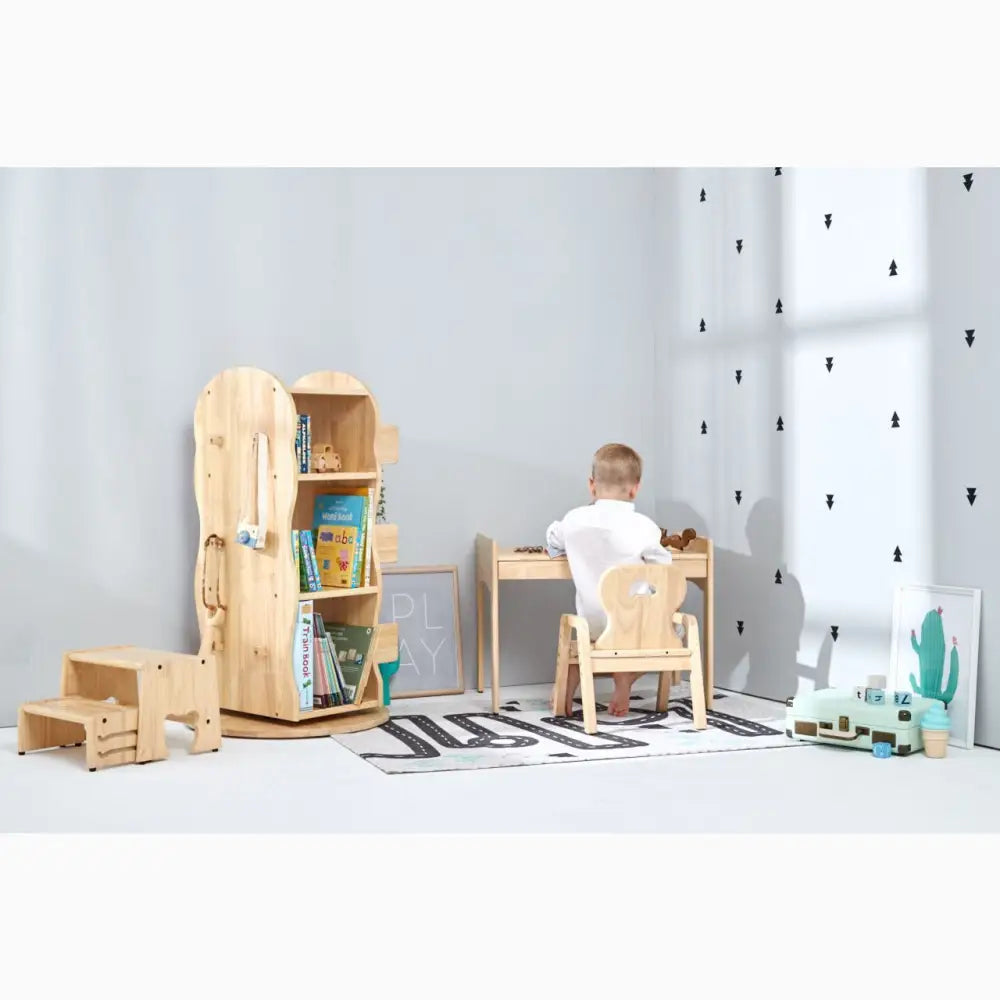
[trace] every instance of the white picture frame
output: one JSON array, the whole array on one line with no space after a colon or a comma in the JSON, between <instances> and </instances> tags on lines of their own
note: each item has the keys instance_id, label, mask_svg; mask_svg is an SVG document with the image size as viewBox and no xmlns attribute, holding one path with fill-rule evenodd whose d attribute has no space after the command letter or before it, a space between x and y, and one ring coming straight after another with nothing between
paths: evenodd
<instances>
[{"instance_id":1,"label":"white picture frame","mask_svg":"<svg viewBox=\"0 0 1000 1000\"><path fill-rule=\"evenodd\" d=\"M937 612L942 618L940 627L944 634L944 646L938 690L946 694L951 681L952 646L957 649L958 672L954 695L946 705L951 723L949 745L971 749L974 744L981 606L981 589L912 584L896 587L894 596L892 638L888 684L889 690L923 692L915 688L910 678L913 674L919 688L924 681L921 677L921 662L914 645L921 646L928 641L937 642L936 634L939 627L929 615ZM937 663L931 662L929 680L934 681ZM929 631L924 633L925 619Z\"/></svg>"}]
</instances>

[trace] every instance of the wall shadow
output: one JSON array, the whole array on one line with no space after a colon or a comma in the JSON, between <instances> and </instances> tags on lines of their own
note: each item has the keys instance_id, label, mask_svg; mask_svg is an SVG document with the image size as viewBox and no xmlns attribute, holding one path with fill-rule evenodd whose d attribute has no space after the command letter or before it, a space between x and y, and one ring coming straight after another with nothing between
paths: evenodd
<instances>
[{"instance_id":1,"label":"wall shadow","mask_svg":"<svg viewBox=\"0 0 1000 1000\"><path fill-rule=\"evenodd\" d=\"M762 498L749 510L745 528L750 554L715 545L715 604L714 653L716 686L781 701L798 691L801 679L809 682L814 689L829 686L833 641L829 634L824 638L815 664L803 663L799 656L805 620L805 600L799 580L789 568L784 554L782 510L773 498ZM672 532L691 526L702 536L713 537L708 524L699 512L686 503L667 500L656 503L659 523ZM703 616L702 591L690 586L684 609ZM781 583L775 581L780 571Z\"/></svg>"}]
</instances>

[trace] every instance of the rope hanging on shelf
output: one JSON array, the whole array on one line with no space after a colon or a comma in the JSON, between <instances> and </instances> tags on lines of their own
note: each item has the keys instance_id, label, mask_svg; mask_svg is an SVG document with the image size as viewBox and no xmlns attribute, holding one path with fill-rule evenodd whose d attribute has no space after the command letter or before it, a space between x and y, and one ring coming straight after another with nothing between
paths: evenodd
<instances>
[{"instance_id":1,"label":"rope hanging on shelf","mask_svg":"<svg viewBox=\"0 0 1000 1000\"><path fill-rule=\"evenodd\" d=\"M202 603L208 612L207 624L213 633L211 648L214 652L224 650L224 627L227 609L223 599L225 578L224 541L217 533L208 536L204 544L205 550L202 571ZM214 572L209 572L210 558L214 563Z\"/></svg>"},{"instance_id":2,"label":"rope hanging on shelf","mask_svg":"<svg viewBox=\"0 0 1000 1000\"><path fill-rule=\"evenodd\" d=\"M236 533L236 542L256 550L262 550L266 547L267 524L267 496L269 472L269 447L267 435L261 432L253 434L247 477L244 482L241 514ZM254 506L256 506L256 522L250 522Z\"/></svg>"}]
</instances>

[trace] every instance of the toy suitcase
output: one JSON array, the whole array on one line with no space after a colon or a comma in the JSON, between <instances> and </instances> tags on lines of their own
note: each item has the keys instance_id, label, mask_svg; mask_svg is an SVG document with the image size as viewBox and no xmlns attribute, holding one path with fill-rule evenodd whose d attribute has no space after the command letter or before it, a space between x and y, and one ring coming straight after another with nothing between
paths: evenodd
<instances>
[{"instance_id":1,"label":"toy suitcase","mask_svg":"<svg viewBox=\"0 0 1000 1000\"><path fill-rule=\"evenodd\" d=\"M871 750L874 743L889 743L893 753L904 756L923 749L920 721L924 713L932 705L932 700L913 695L911 705L901 706L892 703L892 693L888 695L887 704L871 704L858 700L853 689L826 689L797 695L786 700L786 735L791 738L832 745Z\"/></svg>"}]
</instances>

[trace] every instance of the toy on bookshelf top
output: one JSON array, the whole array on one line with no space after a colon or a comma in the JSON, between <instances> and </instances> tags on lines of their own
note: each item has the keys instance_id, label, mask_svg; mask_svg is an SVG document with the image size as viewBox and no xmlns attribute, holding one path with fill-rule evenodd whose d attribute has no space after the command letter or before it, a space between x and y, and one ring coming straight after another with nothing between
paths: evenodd
<instances>
[{"instance_id":1,"label":"toy on bookshelf top","mask_svg":"<svg viewBox=\"0 0 1000 1000\"><path fill-rule=\"evenodd\" d=\"M661 529L661 546L665 548L671 548L681 551L686 548L688 544L697 537L697 532L691 528L685 528L681 534L668 534L666 529Z\"/></svg>"},{"instance_id":2,"label":"toy on bookshelf top","mask_svg":"<svg viewBox=\"0 0 1000 1000\"><path fill-rule=\"evenodd\" d=\"M544 551L544 546L522 546L514 549L515 553L539 554Z\"/></svg>"},{"instance_id":3,"label":"toy on bookshelf top","mask_svg":"<svg viewBox=\"0 0 1000 1000\"><path fill-rule=\"evenodd\" d=\"M334 450L333 445L322 443L312 445L311 462L312 467L311 471L316 473L333 472L339 472L342 468L341 456Z\"/></svg>"}]
</instances>

